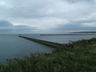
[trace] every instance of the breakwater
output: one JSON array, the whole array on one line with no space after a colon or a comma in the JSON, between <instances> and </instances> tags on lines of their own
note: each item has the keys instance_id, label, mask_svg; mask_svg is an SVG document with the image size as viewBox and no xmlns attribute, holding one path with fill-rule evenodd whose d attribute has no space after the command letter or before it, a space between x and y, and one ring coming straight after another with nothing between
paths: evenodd
<instances>
[{"instance_id":1,"label":"breakwater","mask_svg":"<svg viewBox=\"0 0 96 72\"><path fill-rule=\"evenodd\" d=\"M36 42L44 45L56 48L62 48L63 46L63 44L53 42L41 40L33 38L23 36L19 36L20 38L24 38L24 39Z\"/></svg>"}]
</instances>

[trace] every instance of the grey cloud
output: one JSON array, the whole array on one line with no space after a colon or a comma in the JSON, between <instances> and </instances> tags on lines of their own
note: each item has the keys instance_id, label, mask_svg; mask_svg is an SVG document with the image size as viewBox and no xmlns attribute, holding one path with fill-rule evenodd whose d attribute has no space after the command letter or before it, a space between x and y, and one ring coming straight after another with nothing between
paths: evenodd
<instances>
[{"instance_id":1,"label":"grey cloud","mask_svg":"<svg viewBox=\"0 0 96 72\"><path fill-rule=\"evenodd\" d=\"M14 32L21 33L34 33L37 29L35 27L31 27L24 25L16 25L18 26L13 26L15 27L11 30Z\"/></svg>"},{"instance_id":2,"label":"grey cloud","mask_svg":"<svg viewBox=\"0 0 96 72\"><path fill-rule=\"evenodd\" d=\"M65 25L60 25L56 28L52 29L54 31L55 30L62 31L60 30L65 31L77 31L80 30L78 31L83 30L96 30L96 25L95 26L91 26L92 23L95 23L96 24L96 20L90 21L92 20L82 20L78 21L72 21L69 23ZM91 25L89 26L85 25L84 27L84 24L88 24L87 23Z\"/></svg>"},{"instance_id":3,"label":"grey cloud","mask_svg":"<svg viewBox=\"0 0 96 72\"><path fill-rule=\"evenodd\" d=\"M13 26L10 22L3 20L1 20L0 23L0 27L9 27Z\"/></svg>"},{"instance_id":4,"label":"grey cloud","mask_svg":"<svg viewBox=\"0 0 96 72\"><path fill-rule=\"evenodd\" d=\"M90 2L88 3L92 2L92 3L96 1L94 0L65 0L71 3L83 2Z\"/></svg>"},{"instance_id":5,"label":"grey cloud","mask_svg":"<svg viewBox=\"0 0 96 72\"><path fill-rule=\"evenodd\" d=\"M44 16L39 14L39 10L42 9L45 5L46 7L46 5L48 1L40 0L26 0L28 1L20 0L12 0L11 3L12 1L13 8L11 8L11 11L13 11L9 13L12 13L10 15L14 17L19 17L23 18L21 17L26 18L30 18L40 17Z\"/></svg>"},{"instance_id":6,"label":"grey cloud","mask_svg":"<svg viewBox=\"0 0 96 72\"><path fill-rule=\"evenodd\" d=\"M37 29L35 27L31 27L24 25L14 25L11 23L7 21L0 21L0 33L31 33Z\"/></svg>"},{"instance_id":7,"label":"grey cloud","mask_svg":"<svg viewBox=\"0 0 96 72\"><path fill-rule=\"evenodd\" d=\"M89 1L91 1L91 2L95 0L46 0L47 1L43 0L26 0L28 1L20 0L12 0L11 3L12 1L12 6L13 6L10 10L9 8L10 12L10 16L16 18L16 17L19 18L26 18L26 19L30 18L34 18L47 17L59 17L68 18L81 17L85 15L87 15L94 10L94 5L90 3ZM79 3L73 4L67 3L72 1L76 2L80 2L82 1L82 3ZM85 1L86 1L89 3L83 3Z\"/></svg>"}]
</instances>

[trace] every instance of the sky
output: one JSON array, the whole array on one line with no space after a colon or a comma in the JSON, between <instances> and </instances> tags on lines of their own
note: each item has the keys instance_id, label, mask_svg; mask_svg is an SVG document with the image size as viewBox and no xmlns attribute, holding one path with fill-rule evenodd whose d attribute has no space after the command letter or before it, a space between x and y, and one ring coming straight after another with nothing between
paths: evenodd
<instances>
[{"instance_id":1,"label":"sky","mask_svg":"<svg viewBox=\"0 0 96 72\"><path fill-rule=\"evenodd\" d=\"M96 0L0 0L0 33L61 33L73 31L96 31Z\"/></svg>"}]
</instances>

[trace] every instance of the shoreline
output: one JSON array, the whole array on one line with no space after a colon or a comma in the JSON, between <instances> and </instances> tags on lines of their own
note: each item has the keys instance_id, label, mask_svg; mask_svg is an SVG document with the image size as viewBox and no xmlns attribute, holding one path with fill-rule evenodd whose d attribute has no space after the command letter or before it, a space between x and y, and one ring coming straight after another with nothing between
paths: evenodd
<instances>
[{"instance_id":1,"label":"shoreline","mask_svg":"<svg viewBox=\"0 0 96 72\"><path fill-rule=\"evenodd\" d=\"M57 47L56 50L56 51L51 54L40 54L39 56L35 57L32 55L23 59L16 58L14 59L8 60L8 64L6 65L0 65L0 72L95 72L96 70L96 38L91 38L93 39L85 40L79 40L79 41L66 44L64 44L63 48L59 50L58 49Z\"/></svg>"}]
</instances>

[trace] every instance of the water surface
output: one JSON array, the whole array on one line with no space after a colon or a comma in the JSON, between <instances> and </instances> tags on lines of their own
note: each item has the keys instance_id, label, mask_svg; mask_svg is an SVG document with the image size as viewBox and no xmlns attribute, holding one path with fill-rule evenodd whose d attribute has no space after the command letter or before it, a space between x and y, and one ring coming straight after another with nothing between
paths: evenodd
<instances>
[{"instance_id":1,"label":"water surface","mask_svg":"<svg viewBox=\"0 0 96 72\"><path fill-rule=\"evenodd\" d=\"M0 62L3 62L1 63L5 62L6 59L12 59L10 58L20 57L21 58L25 56L29 56L31 52L33 54L40 53L51 53L52 52L52 48L39 44L31 41L26 40L22 38L20 38L16 35L0 35Z\"/></svg>"}]
</instances>

